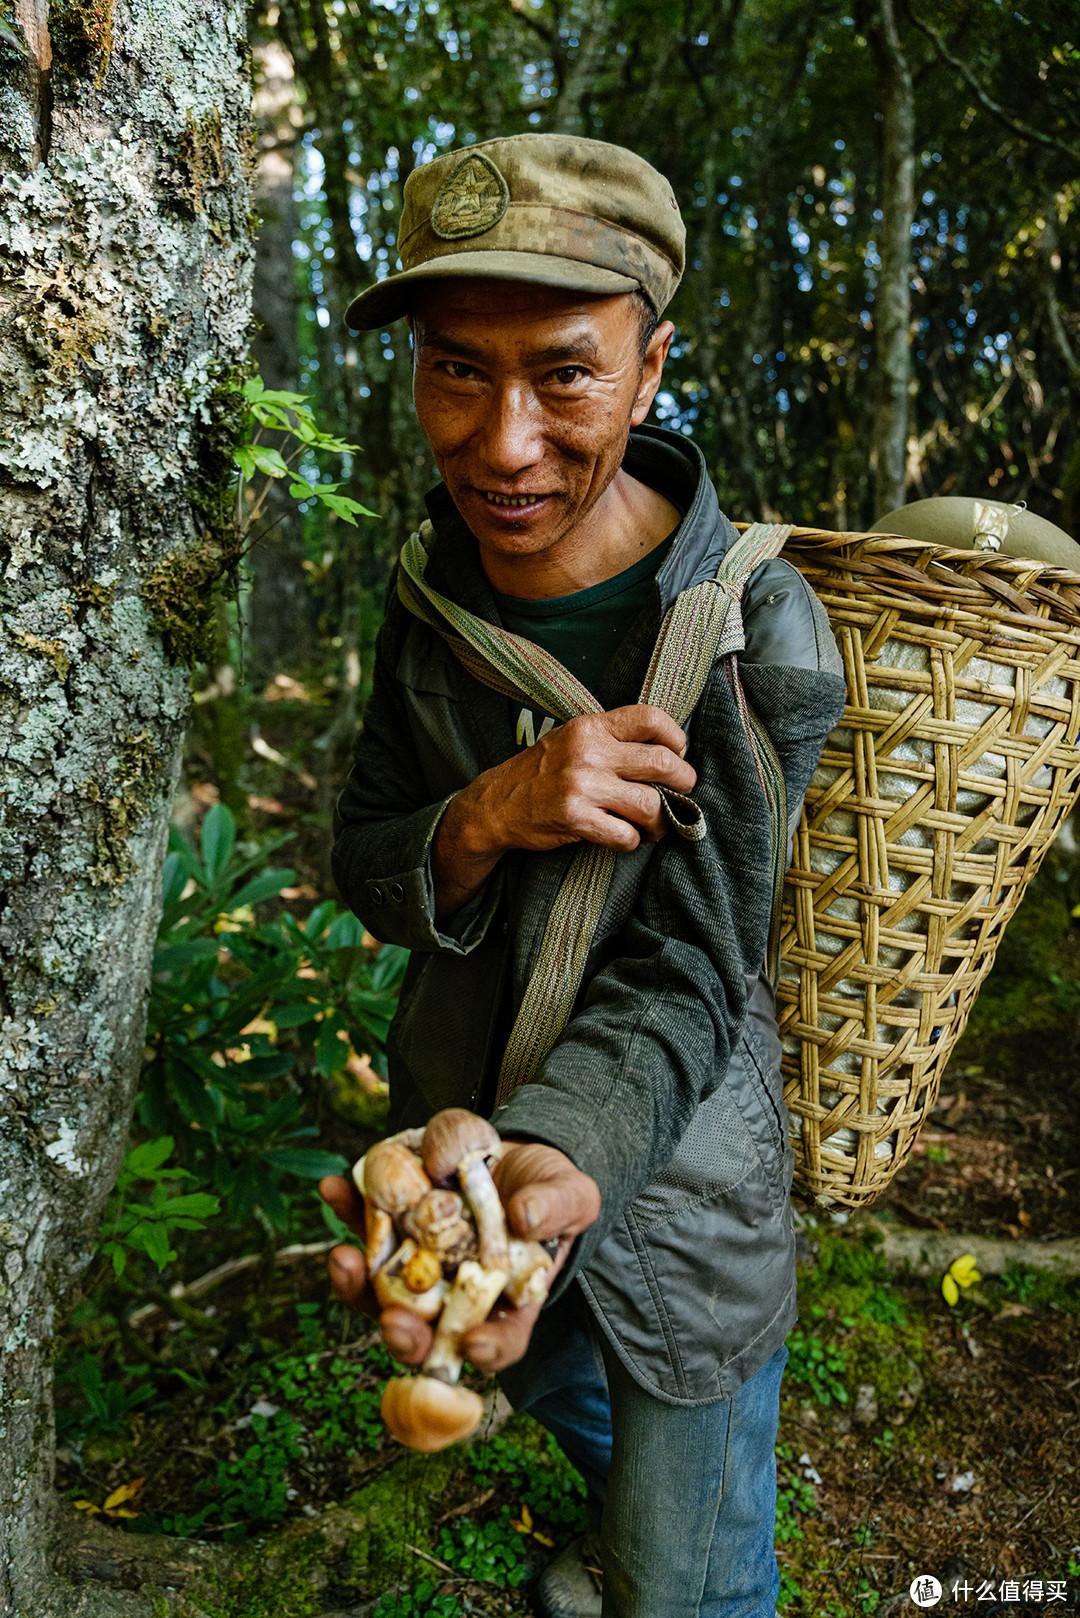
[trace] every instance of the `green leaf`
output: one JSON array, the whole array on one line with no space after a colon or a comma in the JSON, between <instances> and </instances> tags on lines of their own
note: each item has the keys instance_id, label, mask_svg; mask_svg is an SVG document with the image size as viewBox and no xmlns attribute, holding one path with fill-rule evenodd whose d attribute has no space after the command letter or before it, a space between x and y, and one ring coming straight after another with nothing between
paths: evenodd
<instances>
[{"instance_id":1,"label":"green leaf","mask_svg":"<svg viewBox=\"0 0 1080 1618\"><path fill-rule=\"evenodd\" d=\"M330 927L323 945L326 950L334 950L352 947L360 947L363 943L365 929L359 919L349 911L336 916Z\"/></svg>"},{"instance_id":2,"label":"green leaf","mask_svg":"<svg viewBox=\"0 0 1080 1618\"><path fill-rule=\"evenodd\" d=\"M166 1203L163 1211L169 1221L179 1217L189 1218L200 1221L218 1213L220 1209L219 1199L210 1193L202 1192L193 1192L171 1196Z\"/></svg>"},{"instance_id":3,"label":"green leaf","mask_svg":"<svg viewBox=\"0 0 1080 1618\"><path fill-rule=\"evenodd\" d=\"M249 479L254 475L256 468L254 455L250 445L243 444L234 446L233 457L234 462L245 478Z\"/></svg>"},{"instance_id":4,"label":"green leaf","mask_svg":"<svg viewBox=\"0 0 1080 1618\"><path fill-rule=\"evenodd\" d=\"M288 1029L303 1026L312 1021L324 1007L320 1002L308 1003L274 1005L272 1009L272 1019L279 1029Z\"/></svg>"},{"instance_id":5,"label":"green leaf","mask_svg":"<svg viewBox=\"0 0 1080 1618\"><path fill-rule=\"evenodd\" d=\"M155 973L166 973L197 960L216 959L220 947L217 941L211 938L198 938L156 949L153 959L153 969Z\"/></svg>"},{"instance_id":6,"label":"green leaf","mask_svg":"<svg viewBox=\"0 0 1080 1618\"><path fill-rule=\"evenodd\" d=\"M401 946L383 945L371 969L370 982L374 990L387 992L398 987L404 976L408 963L409 951Z\"/></svg>"},{"instance_id":7,"label":"green leaf","mask_svg":"<svg viewBox=\"0 0 1080 1618\"><path fill-rule=\"evenodd\" d=\"M304 404L309 396L283 390L268 390L264 388L261 378L257 377L246 381L243 388L244 396L249 403L260 402L282 406L289 409L295 409Z\"/></svg>"},{"instance_id":8,"label":"green leaf","mask_svg":"<svg viewBox=\"0 0 1080 1618\"><path fill-rule=\"evenodd\" d=\"M266 446L255 446L252 451L252 457L257 468L273 478L290 476L289 470L280 452L276 449Z\"/></svg>"},{"instance_id":9,"label":"green leaf","mask_svg":"<svg viewBox=\"0 0 1080 1618\"><path fill-rule=\"evenodd\" d=\"M324 1202L319 1197L319 1206L324 1221L329 1231L337 1240L355 1245L355 1233L351 1231L329 1205Z\"/></svg>"},{"instance_id":10,"label":"green leaf","mask_svg":"<svg viewBox=\"0 0 1080 1618\"><path fill-rule=\"evenodd\" d=\"M211 883L216 883L228 863L234 847L236 834L236 823L233 815L226 805L219 803L212 806L203 821L201 842L203 859Z\"/></svg>"},{"instance_id":11,"label":"green leaf","mask_svg":"<svg viewBox=\"0 0 1080 1618\"><path fill-rule=\"evenodd\" d=\"M263 1055L254 1055L248 1061L237 1065L243 1079L249 1077L254 1082L263 1082L284 1076L296 1065L296 1056L285 1052Z\"/></svg>"},{"instance_id":12,"label":"green leaf","mask_svg":"<svg viewBox=\"0 0 1080 1618\"><path fill-rule=\"evenodd\" d=\"M300 500L312 497L314 493L314 488L307 480L297 477L295 481L289 485L288 493L292 498Z\"/></svg>"},{"instance_id":13,"label":"green leaf","mask_svg":"<svg viewBox=\"0 0 1080 1618\"><path fill-rule=\"evenodd\" d=\"M293 869L281 868L264 871L242 886L237 892L230 896L229 907L234 909L244 905L252 905L264 899L278 895L284 887L290 886L295 879L296 873Z\"/></svg>"},{"instance_id":14,"label":"green leaf","mask_svg":"<svg viewBox=\"0 0 1080 1618\"><path fill-rule=\"evenodd\" d=\"M316 486L315 493L321 502L344 521L355 527L357 514L378 519L378 514L349 497L327 492Z\"/></svg>"},{"instance_id":15,"label":"green leaf","mask_svg":"<svg viewBox=\"0 0 1080 1618\"><path fill-rule=\"evenodd\" d=\"M339 1175L345 1173L349 1166L347 1160L340 1154L311 1149L295 1148L275 1148L263 1153L265 1159L279 1169L304 1178L317 1179L330 1174Z\"/></svg>"},{"instance_id":16,"label":"green leaf","mask_svg":"<svg viewBox=\"0 0 1080 1618\"><path fill-rule=\"evenodd\" d=\"M348 1040L337 1037L340 1031L347 1032L342 1022L336 1017L326 1021L321 1027L316 1043L316 1064L321 1074L327 1076L344 1068L348 1060L350 1046Z\"/></svg>"},{"instance_id":17,"label":"green leaf","mask_svg":"<svg viewBox=\"0 0 1080 1618\"><path fill-rule=\"evenodd\" d=\"M162 895L163 907L178 902L189 877L189 871L183 854L174 850L165 857L162 874Z\"/></svg>"},{"instance_id":18,"label":"green leaf","mask_svg":"<svg viewBox=\"0 0 1080 1618\"><path fill-rule=\"evenodd\" d=\"M151 1178L156 1169L160 1168L173 1151L175 1142L172 1136L166 1136L159 1139L143 1143L129 1150L124 1159L124 1170L132 1179Z\"/></svg>"},{"instance_id":19,"label":"green leaf","mask_svg":"<svg viewBox=\"0 0 1080 1618\"><path fill-rule=\"evenodd\" d=\"M332 900L327 900L319 904L311 913L303 925L302 931L303 937L306 941L316 941L336 911L336 906Z\"/></svg>"},{"instance_id":20,"label":"green leaf","mask_svg":"<svg viewBox=\"0 0 1080 1618\"><path fill-rule=\"evenodd\" d=\"M136 1229L142 1233L141 1247L160 1270L176 1256L171 1248L167 1229L161 1224L148 1224Z\"/></svg>"}]
</instances>

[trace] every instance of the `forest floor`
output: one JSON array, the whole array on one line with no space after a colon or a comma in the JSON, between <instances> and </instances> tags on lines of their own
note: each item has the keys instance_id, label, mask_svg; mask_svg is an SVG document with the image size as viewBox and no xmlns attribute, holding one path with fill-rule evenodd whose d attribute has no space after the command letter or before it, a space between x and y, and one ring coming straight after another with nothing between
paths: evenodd
<instances>
[{"instance_id":1,"label":"forest floor","mask_svg":"<svg viewBox=\"0 0 1080 1618\"><path fill-rule=\"evenodd\" d=\"M967 1288L954 1308L942 1298L940 1279L888 1269L880 1247L880 1222L954 1233L959 1258L966 1233L1046 1242L1080 1233L1080 1017L1080 933L1070 913L1080 897L1076 856L1051 857L1003 947L1001 961L949 1068L931 1123L891 1189L872 1210L833 1219L800 1200L800 1323L791 1337L779 1442L778 1550L784 1618L842 1618L916 1610L906 1594L915 1575L932 1574L945 1586L942 1609L1015 1615L1041 1606L1080 1612L1080 1283L1014 1265ZM423 1618L462 1614L536 1615L529 1591L538 1568L583 1527L580 1481L555 1447L529 1419L496 1412L475 1443L432 1458L403 1454L380 1429L377 1392L392 1366L366 1326L329 1300L321 1256L235 1274L182 1313L164 1303L125 1332L123 1384L88 1414L83 1391L59 1384L61 1493L101 1508L115 1491L143 1479L109 1522L109 1535L176 1534L223 1547L215 1572L201 1574L184 1598L158 1591L155 1612L188 1611L212 1618ZM287 857L314 894L326 891L321 817L312 778L275 768L276 790L250 781L252 814L260 825L299 831ZM262 711L262 733L274 750L288 748L290 732L283 705ZM367 1139L342 1120L330 1120L328 1147L355 1156ZM92 1332L70 1327L65 1347L95 1351ZM215 794L196 778L193 814Z\"/></svg>"}]
</instances>

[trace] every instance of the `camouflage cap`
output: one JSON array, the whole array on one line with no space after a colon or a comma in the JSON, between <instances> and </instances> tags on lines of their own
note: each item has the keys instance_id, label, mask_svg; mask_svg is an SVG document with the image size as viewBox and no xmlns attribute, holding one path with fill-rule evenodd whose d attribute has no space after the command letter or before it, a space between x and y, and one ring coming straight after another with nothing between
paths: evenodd
<instances>
[{"instance_id":1,"label":"camouflage cap","mask_svg":"<svg viewBox=\"0 0 1080 1618\"><path fill-rule=\"evenodd\" d=\"M566 135L532 133L503 138L444 154L413 172L406 182L398 241L402 270L359 294L346 312L346 323L355 330L372 330L406 315L415 283L446 277L478 277L522 281L587 293L610 294L641 289L660 314L677 286L683 272L685 231L676 199L667 180L641 157L620 146Z\"/></svg>"}]
</instances>

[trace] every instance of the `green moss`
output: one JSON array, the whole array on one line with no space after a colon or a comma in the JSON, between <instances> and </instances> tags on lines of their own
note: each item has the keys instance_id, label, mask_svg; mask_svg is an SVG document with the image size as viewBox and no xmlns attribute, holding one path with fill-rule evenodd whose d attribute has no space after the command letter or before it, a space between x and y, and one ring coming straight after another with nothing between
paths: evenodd
<instances>
[{"instance_id":1,"label":"green moss","mask_svg":"<svg viewBox=\"0 0 1080 1618\"><path fill-rule=\"evenodd\" d=\"M213 639L216 590L235 564L235 556L231 557L220 543L208 540L167 556L143 584L140 594L151 620L151 628L161 636L166 654L171 660L191 666L208 658Z\"/></svg>"},{"instance_id":2,"label":"green moss","mask_svg":"<svg viewBox=\"0 0 1080 1618\"><path fill-rule=\"evenodd\" d=\"M115 584L104 585L97 581L92 580L75 586L74 593L76 602L81 605L94 607L105 613L109 611L115 599Z\"/></svg>"},{"instance_id":3,"label":"green moss","mask_svg":"<svg viewBox=\"0 0 1080 1618\"><path fill-rule=\"evenodd\" d=\"M820 1232L817 1267L799 1278L800 1326L841 1349L846 1363L844 1379L850 1397L859 1383L872 1383L882 1411L909 1406L924 1377L931 1358L930 1330L921 1318L911 1319L907 1304L890 1280L878 1232Z\"/></svg>"},{"instance_id":4,"label":"green moss","mask_svg":"<svg viewBox=\"0 0 1080 1618\"><path fill-rule=\"evenodd\" d=\"M172 201L188 205L194 215L204 215L206 211L205 198L207 192L224 187L230 183L230 172L223 146L221 117L217 108L213 108L198 118L189 112L184 131L176 144L175 155L176 169L172 187Z\"/></svg>"},{"instance_id":5,"label":"green moss","mask_svg":"<svg viewBox=\"0 0 1080 1618\"><path fill-rule=\"evenodd\" d=\"M169 659L190 667L209 660L212 653L219 589L228 582L234 589L242 548L233 507L236 471L233 454L244 428L247 407L241 389L249 370L243 367L220 377L204 405L198 441L198 473L187 492L198 535L197 542L167 556L145 582L140 593L151 619L151 627L161 635Z\"/></svg>"},{"instance_id":6,"label":"green moss","mask_svg":"<svg viewBox=\"0 0 1080 1618\"><path fill-rule=\"evenodd\" d=\"M95 863L86 872L93 885L119 886L135 868L129 847L131 834L158 794L160 777L160 757L148 731L144 730L124 737L120 747L112 792L106 800L96 780L84 784L83 797L104 805L94 835Z\"/></svg>"},{"instance_id":7,"label":"green moss","mask_svg":"<svg viewBox=\"0 0 1080 1618\"><path fill-rule=\"evenodd\" d=\"M433 1532L432 1517L440 1508L461 1457L453 1452L434 1456L408 1455L351 1497L347 1507L332 1511L316 1525L297 1523L267 1540L252 1557L244 1559L229 1576L219 1581L212 1593L199 1590L199 1607L210 1618L312 1618L331 1605L349 1604L380 1595L401 1576L404 1543L427 1545ZM333 1602L329 1604L325 1594L328 1581L334 1584Z\"/></svg>"},{"instance_id":8,"label":"green moss","mask_svg":"<svg viewBox=\"0 0 1080 1618\"><path fill-rule=\"evenodd\" d=\"M113 44L115 0L52 0L49 9L49 26L55 62L75 78L84 79L93 71L95 84L99 86L107 70Z\"/></svg>"},{"instance_id":9,"label":"green moss","mask_svg":"<svg viewBox=\"0 0 1080 1618\"><path fill-rule=\"evenodd\" d=\"M70 659L63 642L56 640L47 640L30 632L13 637L27 651L46 658L52 665L60 682L66 679L70 666Z\"/></svg>"},{"instance_id":10,"label":"green moss","mask_svg":"<svg viewBox=\"0 0 1080 1618\"><path fill-rule=\"evenodd\" d=\"M101 372L103 367L96 355L97 346L110 342L114 334L114 320L105 303L98 298L91 279L92 271L73 263L61 261L52 275L25 279L20 283L29 295L20 300L20 310L13 323L23 338L27 351L51 377L63 378L80 367Z\"/></svg>"}]
</instances>

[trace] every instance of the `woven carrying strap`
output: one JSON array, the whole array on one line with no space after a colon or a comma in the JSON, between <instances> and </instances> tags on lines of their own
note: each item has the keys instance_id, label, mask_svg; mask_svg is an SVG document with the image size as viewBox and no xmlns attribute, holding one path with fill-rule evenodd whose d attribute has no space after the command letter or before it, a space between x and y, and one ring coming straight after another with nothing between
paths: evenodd
<instances>
[{"instance_id":1,"label":"woven carrying strap","mask_svg":"<svg viewBox=\"0 0 1080 1618\"><path fill-rule=\"evenodd\" d=\"M615 870L616 850L585 842L578 847L552 906L535 964L506 1047L500 1071L496 1104L503 1104L517 1086L533 1078L568 1022ZM791 526L755 524L726 553L714 577L680 593L664 617L638 701L661 708L683 727L695 707L716 657L731 657L745 646L741 610L741 595L748 578L765 561L780 554ZM537 645L476 617L429 586L425 578L427 554L423 538L432 531L427 523L401 550L398 592L403 605L438 631L468 671L490 688L543 709L561 721L603 710L597 699L554 658ZM694 801L668 789L659 789L671 827L690 841L707 835L702 815Z\"/></svg>"}]
</instances>

